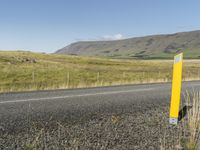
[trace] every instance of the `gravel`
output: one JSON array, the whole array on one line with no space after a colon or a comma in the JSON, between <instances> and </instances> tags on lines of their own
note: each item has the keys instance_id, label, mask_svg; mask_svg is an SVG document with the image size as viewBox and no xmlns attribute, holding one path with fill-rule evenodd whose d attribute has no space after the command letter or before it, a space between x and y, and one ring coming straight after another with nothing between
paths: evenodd
<instances>
[{"instance_id":1,"label":"gravel","mask_svg":"<svg viewBox=\"0 0 200 150\"><path fill-rule=\"evenodd\" d=\"M45 149L51 150L58 149L79 149L83 150L88 149L102 149L100 150L111 149L124 150L131 149L138 150L145 149L152 150L161 149L162 146L166 149L174 149L174 146L176 146L178 141L178 129L180 125L178 127L174 126L170 126L168 123L168 107L164 106L156 107L156 106L151 109L146 109L142 111L136 112L133 110L123 113L107 113L95 114L88 116L84 116L78 119L74 120L65 120L61 122L53 120L49 120L49 122L39 122L35 121L31 122L29 127L22 130L17 131L13 132L3 129L3 127L0 128L0 149L5 150L9 149L10 150L17 149L15 150L28 149L38 149L36 150Z\"/></svg>"}]
</instances>

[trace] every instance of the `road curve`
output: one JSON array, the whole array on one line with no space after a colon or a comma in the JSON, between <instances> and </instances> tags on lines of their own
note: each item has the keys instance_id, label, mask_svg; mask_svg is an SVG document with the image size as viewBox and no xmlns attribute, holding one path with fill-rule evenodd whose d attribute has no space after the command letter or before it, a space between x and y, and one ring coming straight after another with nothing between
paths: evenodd
<instances>
[{"instance_id":1,"label":"road curve","mask_svg":"<svg viewBox=\"0 0 200 150\"><path fill-rule=\"evenodd\" d=\"M94 115L98 115L106 113L125 113L130 110L139 111L144 111L147 109L154 109L155 107L159 107L159 105L164 105L168 106L170 101L171 83L161 83L159 84L153 84L131 85L117 86L96 88L80 89L60 90L40 91L28 92L10 93L6 93L0 94L0 128L12 130L22 129L27 126L30 121L34 121L45 122L52 120L61 121L69 121L76 120L82 118L92 117ZM200 81L193 81L191 82L184 82L182 88L182 93L187 90L200 90Z\"/></svg>"}]
</instances>

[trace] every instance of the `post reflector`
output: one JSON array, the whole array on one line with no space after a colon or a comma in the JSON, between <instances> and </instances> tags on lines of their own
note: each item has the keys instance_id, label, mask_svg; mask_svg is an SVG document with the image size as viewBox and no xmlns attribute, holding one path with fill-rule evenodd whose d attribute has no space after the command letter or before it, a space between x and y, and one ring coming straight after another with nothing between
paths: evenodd
<instances>
[{"instance_id":1,"label":"post reflector","mask_svg":"<svg viewBox=\"0 0 200 150\"><path fill-rule=\"evenodd\" d=\"M172 87L171 103L170 106L170 118L169 120L170 124L175 124L175 126L178 122L178 118L180 103L181 90L182 76L182 67L183 57L183 53L181 53L177 55L174 58L173 72Z\"/></svg>"}]
</instances>

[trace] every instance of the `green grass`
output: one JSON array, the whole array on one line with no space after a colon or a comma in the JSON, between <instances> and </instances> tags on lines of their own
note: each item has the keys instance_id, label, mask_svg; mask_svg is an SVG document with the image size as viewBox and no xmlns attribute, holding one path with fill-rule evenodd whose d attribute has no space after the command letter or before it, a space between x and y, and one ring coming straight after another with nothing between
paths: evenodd
<instances>
[{"instance_id":1,"label":"green grass","mask_svg":"<svg viewBox=\"0 0 200 150\"><path fill-rule=\"evenodd\" d=\"M69 56L50 54L35 53L18 51L17 52L11 51L10 52L0 51L0 92L18 91L39 90L50 89L69 88L88 87L101 86L114 85L136 83L162 82L171 80L171 75L173 60L118 60L114 59L94 58L89 57ZM187 60L184 64L184 72L183 77L185 80L192 79L199 79L200 75L200 69L199 60Z\"/></svg>"}]
</instances>

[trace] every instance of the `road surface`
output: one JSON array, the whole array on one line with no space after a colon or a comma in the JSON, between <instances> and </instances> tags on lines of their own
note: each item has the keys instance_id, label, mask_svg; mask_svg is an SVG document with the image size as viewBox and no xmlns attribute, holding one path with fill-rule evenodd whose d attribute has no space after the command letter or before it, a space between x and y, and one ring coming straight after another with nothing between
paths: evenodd
<instances>
[{"instance_id":1,"label":"road surface","mask_svg":"<svg viewBox=\"0 0 200 150\"><path fill-rule=\"evenodd\" d=\"M96 88L80 89L60 90L40 91L30 92L8 93L0 94L0 129L5 130L9 130L13 131L22 130L32 121L43 122L47 122L53 120L61 122L64 121L69 121L76 120L82 118L90 118L95 115L103 114L108 113L112 114L115 113L125 113L133 110L136 112L140 111L144 111L148 109L154 109L160 105L166 105L168 108L170 101L171 87L171 83L165 83L161 84L153 84L133 85L117 86ZM194 89L196 90L200 90L200 81L193 81L191 82L184 82L182 87L182 91L190 90Z\"/></svg>"}]
</instances>

